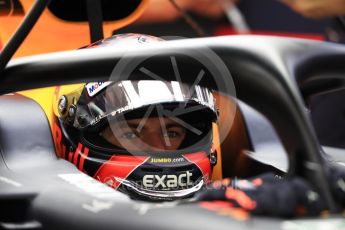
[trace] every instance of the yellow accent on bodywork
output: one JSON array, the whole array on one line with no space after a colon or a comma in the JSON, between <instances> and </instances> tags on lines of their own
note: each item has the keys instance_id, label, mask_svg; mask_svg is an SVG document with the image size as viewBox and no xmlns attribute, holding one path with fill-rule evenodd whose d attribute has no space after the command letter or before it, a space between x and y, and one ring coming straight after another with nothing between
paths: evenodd
<instances>
[{"instance_id":1,"label":"yellow accent on bodywork","mask_svg":"<svg viewBox=\"0 0 345 230\"><path fill-rule=\"evenodd\" d=\"M30 98L34 100L42 107L46 114L50 124L52 124L52 116L54 112L53 107L55 108L56 106L56 112L57 110L57 106L58 100L59 99L61 95L68 94L82 88L84 85L82 82L81 84L77 84L61 86L57 95L55 92L57 87L50 87L37 89L22 91L18 92L18 93Z\"/></svg>"}]
</instances>

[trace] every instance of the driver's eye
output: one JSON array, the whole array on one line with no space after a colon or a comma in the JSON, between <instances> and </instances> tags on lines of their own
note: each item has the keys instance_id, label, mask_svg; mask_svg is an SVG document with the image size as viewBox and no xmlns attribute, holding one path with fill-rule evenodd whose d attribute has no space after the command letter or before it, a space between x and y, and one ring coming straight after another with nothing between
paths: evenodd
<instances>
[{"instance_id":1,"label":"driver's eye","mask_svg":"<svg viewBox=\"0 0 345 230\"><path fill-rule=\"evenodd\" d=\"M173 138L177 137L179 134L176 132L172 131L168 131L162 135L164 135L164 137Z\"/></svg>"},{"instance_id":2,"label":"driver's eye","mask_svg":"<svg viewBox=\"0 0 345 230\"><path fill-rule=\"evenodd\" d=\"M133 139L138 138L137 134L133 132L127 132L123 133L120 137L120 138L125 139L129 139L129 140Z\"/></svg>"},{"instance_id":3,"label":"driver's eye","mask_svg":"<svg viewBox=\"0 0 345 230\"><path fill-rule=\"evenodd\" d=\"M184 129L180 128L175 129L177 130L166 130L168 131L163 134L164 137L173 138L178 138L184 135Z\"/></svg>"}]
</instances>

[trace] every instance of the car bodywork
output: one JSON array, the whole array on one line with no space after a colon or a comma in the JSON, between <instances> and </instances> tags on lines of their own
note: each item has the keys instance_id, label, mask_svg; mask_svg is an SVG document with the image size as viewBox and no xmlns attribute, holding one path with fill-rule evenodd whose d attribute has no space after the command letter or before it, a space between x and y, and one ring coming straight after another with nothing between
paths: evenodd
<instances>
[{"instance_id":1,"label":"car bodywork","mask_svg":"<svg viewBox=\"0 0 345 230\"><path fill-rule=\"evenodd\" d=\"M20 49L16 52L15 57L65 50L75 49L90 44L90 36L89 25L87 21L85 0L77 0L75 1L54 1L43 12L39 20L26 39L21 45ZM104 12L104 17L109 19L103 23L103 33L105 37L111 36L114 30L125 26L136 20L141 14L145 8L148 0L136 0L128 4L121 4L119 8L113 6L109 0L104 7L109 12ZM4 0L0 12L0 41L3 45L7 43L35 2L34 0ZM114 15L112 17L107 15Z\"/></svg>"}]
</instances>

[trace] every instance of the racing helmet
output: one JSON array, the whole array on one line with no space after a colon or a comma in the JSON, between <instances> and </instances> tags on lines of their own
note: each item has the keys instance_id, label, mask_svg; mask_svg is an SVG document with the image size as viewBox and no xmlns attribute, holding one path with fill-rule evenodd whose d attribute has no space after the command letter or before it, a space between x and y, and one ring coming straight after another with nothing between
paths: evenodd
<instances>
[{"instance_id":1,"label":"racing helmet","mask_svg":"<svg viewBox=\"0 0 345 230\"><path fill-rule=\"evenodd\" d=\"M120 81L92 82L82 85L76 90L70 92L62 91L60 86L56 88L55 97L53 124L53 134L56 147L57 155L75 164L78 169L113 188L128 194L134 199L153 200L173 200L191 196L211 180L213 166L217 163L217 156L213 140L213 134L212 129L218 118L215 101L212 91L199 85L189 85L176 81L150 80L122 80ZM130 36L135 39L142 39L143 35ZM150 36L143 39L149 40Z\"/></svg>"}]
</instances>

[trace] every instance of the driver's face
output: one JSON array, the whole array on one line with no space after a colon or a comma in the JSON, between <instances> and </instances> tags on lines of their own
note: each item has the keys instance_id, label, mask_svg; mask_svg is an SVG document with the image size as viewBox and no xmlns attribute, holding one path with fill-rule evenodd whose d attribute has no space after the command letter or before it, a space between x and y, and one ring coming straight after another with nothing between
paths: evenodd
<instances>
[{"instance_id":1,"label":"driver's face","mask_svg":"<svg viewBox=\"0 0 345 230\"><path fill-rule=\"evenodd\" d=\"M125 121L120 121L115 124L111 124L111 127L108 126L101 134L105 140L112 144L126 149L132 151L174 150L178 149L185 137L186 132L184 127L183 127L178 123L168 118L149 117L145 122L143 119L132 119Z\"/></svg>"}]
</instances>

